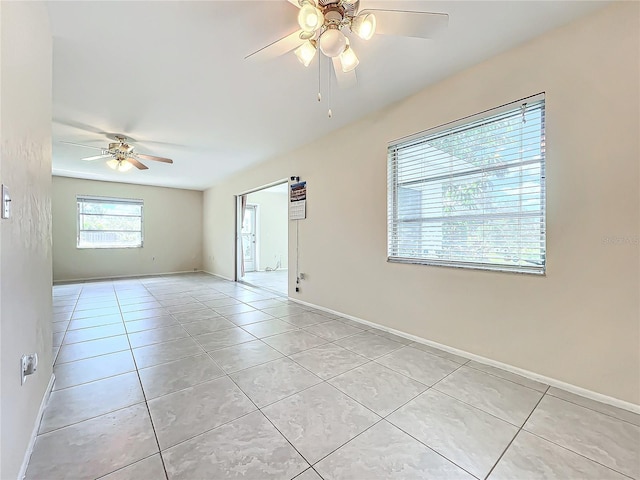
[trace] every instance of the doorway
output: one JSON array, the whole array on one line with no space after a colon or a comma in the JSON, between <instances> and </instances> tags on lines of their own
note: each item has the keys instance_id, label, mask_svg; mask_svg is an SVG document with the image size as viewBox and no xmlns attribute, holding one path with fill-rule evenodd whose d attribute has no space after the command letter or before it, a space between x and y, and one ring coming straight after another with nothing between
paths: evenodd
<instances>
[{"instance_id":1,"label":"doorway","mask_svg":"<svg viewBox=\"0 0 640 480\"><path fill-rule=\"evenodd\" d=\"M276 184L238 196L237 209L238 240L236 262L237 281L267 289L282 295L288 295L288 181L283 181Z\"/></svg>"}]
</instances>

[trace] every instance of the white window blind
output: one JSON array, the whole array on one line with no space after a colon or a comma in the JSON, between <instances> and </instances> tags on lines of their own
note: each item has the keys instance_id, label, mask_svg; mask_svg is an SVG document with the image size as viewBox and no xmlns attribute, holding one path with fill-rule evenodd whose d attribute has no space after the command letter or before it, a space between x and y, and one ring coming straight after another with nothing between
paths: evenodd
<instances>
[{"instance_id":1,"label":"white window blind","mask_svg":"<svg viewBox=\"0 0 640 480\"><path fill-rule=\"evenodd\" d=\"M545 102L541 94L463 120L436 130L420 134L391 143L388 148L388 261L544 274L545 270Z\"/></svg>"},{"instance_id":2,"label":"white window blind","mask_svg":"<svg viewBox=\"0 0 640 480\"><path fill-rule=\"evenodd\" d=\"M77 248L134 248L143 246L143 200L100 197L78 196L77 201L78 220Z\"/></svg>"}]
</instances>

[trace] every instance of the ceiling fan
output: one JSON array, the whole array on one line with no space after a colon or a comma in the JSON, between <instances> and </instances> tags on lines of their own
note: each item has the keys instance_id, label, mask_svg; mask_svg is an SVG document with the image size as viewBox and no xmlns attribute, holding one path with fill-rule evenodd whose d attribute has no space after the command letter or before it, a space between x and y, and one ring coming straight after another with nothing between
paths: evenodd
<instances>
[{"instance_id":1,"label":"ceiling fan","mask_svg":"<svg viewBox=\"0 0 640 480\"><path fill-rule=\"evenodd\" d=\"M359 11L360 0L286 0L290 3L298 7L298 23L299 29L245 57L247 59L268 59L285 54L295 49L295 55L306 68L310 65L318 50L331 59L339 85L343 87L351 86L356 83L355 68L360 64L348 37L344 34L350 32L364 40L370 40L374 34L393 35L422 38L432 38L448 25L448 14L425 12L373 9Z\"/></svg>"},{"instance_id":2,"label":"ceiling fan","mask_svg":"<svg viewBox=\"0 0 640 480\"><path fill-rule=\"evenodd\" d=\"M134 167L144 171L149 168L139 160L146 160L157 161L170 164L173 164L173 160L166 158L135 152L133 146L127 143L127 137L120 135L114 135L112 139L116 142L109 143L108 147L104 148L63 141L61 143L99 150L103 153L98 155L82 158L85 161L91 161L111 158L106 162L109 167L120 172L125 172Z\"/></svg>"}]
</instances>

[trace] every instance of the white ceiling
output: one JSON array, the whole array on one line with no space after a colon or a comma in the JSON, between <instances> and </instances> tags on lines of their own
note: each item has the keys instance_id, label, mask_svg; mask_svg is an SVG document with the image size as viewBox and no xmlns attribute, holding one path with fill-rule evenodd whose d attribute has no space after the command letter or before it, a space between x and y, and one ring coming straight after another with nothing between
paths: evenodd
<instances>
[{"instance_id":1,"label":"white ceiling","mask_svg":"<svg viewBox=\"0 0 640 480\"><path fill-rule=\"evenodd\" d=\"M360 59L357 87L345 90L332 89L333 118L327 118L326 104L317 103L318 75L316 62L306 70L291 53L265 63L251 63L243 57L295 29L297 9L285 0L239 1L147 2L52 1L48 5L54 39L53 72L53 171L56 175L203 190L233 173L314 140L361 117L412 94L437 81L603 6L607 2L530 1L492 2L480 1L362 0L361 8L386 8L449 13L449 28L436 41L378 35L368 42L352 37L352 44ZM174 165L148 162L149 170L118 173L109 169L103 161L84 162L79 159L99 152L59 143L63 140L101 147L109 143L105 134L126 133L139 152L174 158Z\"/></svg>"}]
</instances>

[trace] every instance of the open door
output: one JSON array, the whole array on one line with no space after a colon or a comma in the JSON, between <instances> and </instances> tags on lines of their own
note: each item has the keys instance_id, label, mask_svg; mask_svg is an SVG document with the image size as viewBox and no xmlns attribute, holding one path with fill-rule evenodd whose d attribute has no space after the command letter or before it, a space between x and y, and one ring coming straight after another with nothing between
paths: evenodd
<instances>
[{"instance_id":1,"label":"open door","mask_svg":"<svg viewBox=\"0 0 640 480\"><path fill-rule=\"evenodd\" d=\"M280 183L237 196L237 236L236 279L241 282L267 289L282 295L288 295L288 230L289 226L288 213L288 182L285 180Z\"/></svg>"}]
</instances>

